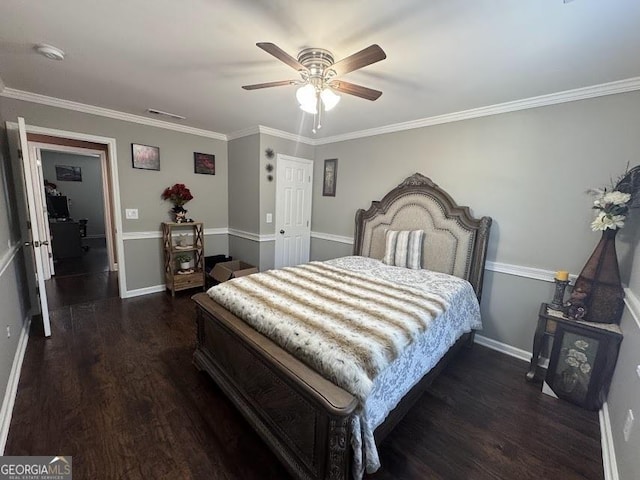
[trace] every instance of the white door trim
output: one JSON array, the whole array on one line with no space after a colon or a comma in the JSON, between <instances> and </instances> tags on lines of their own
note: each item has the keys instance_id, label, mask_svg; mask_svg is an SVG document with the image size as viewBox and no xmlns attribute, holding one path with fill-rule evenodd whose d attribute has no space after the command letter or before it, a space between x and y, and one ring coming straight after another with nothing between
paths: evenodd
<instances>
[{"instance_id":1,"label":"white door trim","mask_svg":"<svg viewBox=\"0 0 640 480\"><path fill-rule=\"evenodd\" d=\"M110 162L110 170L111 190L113 205L112 211L114 220L117 256L119 293L121 298L127 298L126 275L126 271L124 249L124 243L122 237L122 222L120 192L118 176L118 166L116 146L116 139L114 138L55 129L50 128L26 125L27 133L31 133L104 144L106 144Z\"/></svg>"},{"instance_id":2,"label":"white door trim","mask_svg":"<svg viewBox=\"0 0 640 480\"><path fill-rule=\"evenodd\" d=\"M118 271L118 265L115 256L113 240L113 214L110 201L111 193L109 188L108 173L107 156L103 150L99 150L88 148L38 142L29 142L37 153L39 160L41 157L41 151L44 150L69 153L86 156L97 156L101 164L101 180L103 189L103 193L102 197L103 201L104 221L106 244L109 262L109 271Z\"/></svg>"},{"instance_id":3,"label":"white door trim","mask_svg":"<svg viewBox=\"0 0 640 480\"><path fill-rule=\"evenodd\" d=\"M280 182L278 182L278 177L279 173L282 169L282 161L289 161L303 164L309 167L310 176L313 177L313 168L314 164L313 160L281 154L277 154L276 161L276 180L275 203L275 221L274 225L276 230L275 237L274 260L274 264L276 268L284 265L283 257L282 236L278 234L280 219L278 216L280 202L282 202L282 197L283 191ZM313 192L313 181L309 182L309 202L308 206L309 212L307 242L307 252L310 252L311 226L311 219Z\"/></svg>"}]
</instances>

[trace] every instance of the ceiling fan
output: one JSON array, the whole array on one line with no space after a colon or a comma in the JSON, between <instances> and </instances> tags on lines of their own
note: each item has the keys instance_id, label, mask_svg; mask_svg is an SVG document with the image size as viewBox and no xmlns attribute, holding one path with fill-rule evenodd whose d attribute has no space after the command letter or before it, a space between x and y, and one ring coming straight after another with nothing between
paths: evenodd
<instances>
[{"instance_id":1,"label":"ceiling fan","mask_svg":"<svg viewBox=\"0 0 640 480\"><path fill-rule=\"evenodd\" d=\"M335 63L332 53L327 50L318 48L306 48L299 52L297 59L289 55L275 44L266 42L262 42L255 44L260 48L296 70L302 78L294 80L286 80L242 86L246 90L253 90L281 86L293 85L300 86L297 91L296 96L302 110L314 115L314 121L313 134L321 127L321 116L323 111L329 111L339 102L340 98L335 92L348 94L373 101L381 96L383 92L359 85L336 79L338 77L385 59L387 54L376 44L372 45Z\"/></svg>"}]
</instances>

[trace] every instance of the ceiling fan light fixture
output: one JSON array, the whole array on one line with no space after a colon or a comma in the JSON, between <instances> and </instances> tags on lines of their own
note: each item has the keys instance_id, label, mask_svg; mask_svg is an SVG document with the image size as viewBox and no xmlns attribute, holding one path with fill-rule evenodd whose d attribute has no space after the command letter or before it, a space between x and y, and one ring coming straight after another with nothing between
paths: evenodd
<instances>
[{"instance_id":1,"label":"ceiling fan light fixture","mask_svg":"<svg viewBox=\"0 0 640 480\"><path fill-rule=\"evenodd\" d=\"M296 97L302 110L308 113L313 114L317 114L317 101L316 90L314 86L310 84L306 84L298 89L296 93Z\"/></svg>"},{"instance_id":2,"label":"ceiling fan light fixture","mask_svg":"<svg viewBox=\"0 0 640 480\"><path fill-rule=\"evenodd\" d=\"M341 97L334 92L331 88L325 87L322 91L320 95L324 106L324 111L329 111L333 109L340 101Z\"/></svg>"}]
</instances>

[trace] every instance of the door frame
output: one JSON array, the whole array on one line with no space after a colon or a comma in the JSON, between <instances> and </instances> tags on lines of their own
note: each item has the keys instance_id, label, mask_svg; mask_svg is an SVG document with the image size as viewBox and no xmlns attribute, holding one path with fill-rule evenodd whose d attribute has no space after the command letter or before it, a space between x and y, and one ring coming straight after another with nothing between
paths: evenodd
<instances>
[{"instance_id":1,"label":"door frame","mask_svg":"<svg viewBox=\"0 0 640 480\"><path fill-rule=\"evenodd\" d=\"M313 191L313 184L314 162L313 160L282 154L277 154L276 159L276 175L275 198L275 217L274 228L275 234L274 265L276 269L283 265L283 258L282 237L277 233L279 228L278 207L283 200L283 191L280 182L278 182L278 175L282 168L282 161L287 161L305 164L310 168L310 182L308 182L308 188L310 189L309 202L308 249L310 259L311 226Z\"/></svg>"},{"instance_id":2,"label":"door frame","mask_svg":"<svg viewBox=\"0 0 640 480\"><path fill-rule=\"evenodd\" d=\"M118 271L118 263L115 258L114 239L113 232L114 228L113 221L113 214L111 206L111 193L109 189L107 156L106 151L88 148L46 143L42 142L29 141L30 148L35 154L35 158L42 163L41 156L41 150L69 153L83 156L96 157L101 163L101 180L103 193L102 197L103 201L104 218L103 218L105 229L106 244L109 262L109 271Z\"/></svg>"},{"instance_id":3,"label":"door frame","mask_svg":"<svg viewBox=\"0 0 640 480\"><path fill-rule=\"evenodd\" d=\"M37 134L101 144L106 145L108 155L107 159L109 172L108 179L110 180L109 191L111 196L113 208L112 211L115 230L116 258L119 272L118 278L119 292L120 298L127 298L126 271L124 249L124 243L122 235L122 219L117 156L116 139L114 138L42 127L26 124L26 132L29 133ZM18 126L16 122L8 122L9 124ZM103 176L103 181L108 177Z\"/></svg>"}]
</instances>

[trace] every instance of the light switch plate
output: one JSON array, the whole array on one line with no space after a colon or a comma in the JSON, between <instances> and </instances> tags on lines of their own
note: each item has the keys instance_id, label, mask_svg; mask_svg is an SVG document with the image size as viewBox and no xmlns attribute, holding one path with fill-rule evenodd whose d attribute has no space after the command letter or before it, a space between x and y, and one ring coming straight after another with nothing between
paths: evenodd
<instances>
[{"instance_id":1,"label":"light switch plate","mask_svg":"<svg viewBox=\"0 0 640 480\"><path fill-rule=\"evenodd\" d=\"M267 213L266 216L266 223L272 223L273 219L272 217L272 213Z\"/></svg>"},{"instance_id":2,"label":"light switch plate","mask_svg":"<svg viewBox=\"0 0 640 480\"><path fill-rule=\"evenodd\" d=\"M138 209L125 209L125 213L126 219L138 219Z\"/></svg>"}]
</instances>

